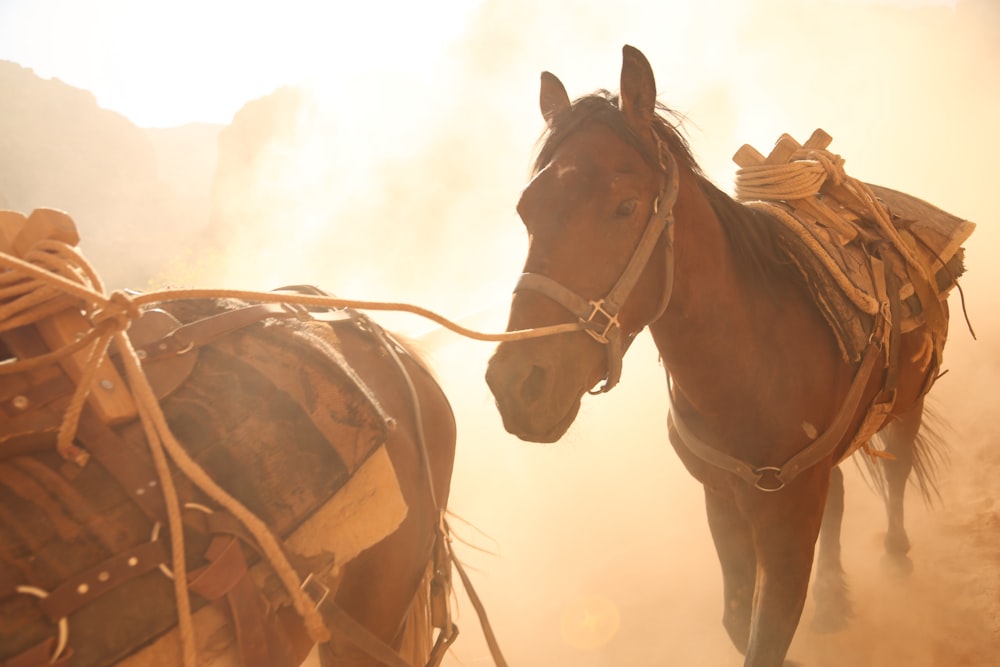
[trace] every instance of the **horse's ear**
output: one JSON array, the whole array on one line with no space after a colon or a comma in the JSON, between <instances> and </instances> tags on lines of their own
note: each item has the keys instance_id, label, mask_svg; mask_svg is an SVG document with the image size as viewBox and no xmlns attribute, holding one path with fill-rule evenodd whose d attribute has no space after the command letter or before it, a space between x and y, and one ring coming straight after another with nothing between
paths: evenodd
<instances>
[{"instance_id":1,"label":"horse's ear","mask_svg":"<svg viewBox=\"0 0 1000 667\"><path fill-rule=\"evenodd\" d=\"M642 137L652 122L655 113L656 97L655 81L652 69L646 57L637 49L626 44L623 48L623 61L621 75L619 108L632 126Z\"/></svg>"},{"instance_id":2,"label":"horse's ear","mask_svg":"<svg viewBox=\"0 0 1000 667\"><path fill-rule=\"evenodd\" d=\"M571 106L569 97L561 81L554 75L546 71L541 73L540 106L542 114L547 124L551 127L557 114Z\"/></svg>"}]
</instances>

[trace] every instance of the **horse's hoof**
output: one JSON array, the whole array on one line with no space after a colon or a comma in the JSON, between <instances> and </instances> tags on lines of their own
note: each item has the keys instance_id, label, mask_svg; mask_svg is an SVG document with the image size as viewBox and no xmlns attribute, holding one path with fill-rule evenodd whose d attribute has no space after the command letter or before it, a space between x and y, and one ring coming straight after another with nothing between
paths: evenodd
<instances>
[{"instance_id":1,"label":"horse's hoof","mask_svg":"<svg viewBox=\"0 0 1000 667\"><path fill-rule=\"evenodd\" d=\"M905 557L910 550L911 546L907 534L903 531L890 531L886 533L884 541L885 552L889 555L896 557Z\"/></svg>"},{"instance_id":2,"label":"horse's hoof","mask_svg":"<svg viewBox=\"0 0 1000 667\"><path fill-rule=\"evenodd\" d=\"M882 569L885 573L897 576L906 576L912 573L914 566L913 561L906 554L897 554L885 553L881 559L881 563Z\"/></svg>"}]
</instances>

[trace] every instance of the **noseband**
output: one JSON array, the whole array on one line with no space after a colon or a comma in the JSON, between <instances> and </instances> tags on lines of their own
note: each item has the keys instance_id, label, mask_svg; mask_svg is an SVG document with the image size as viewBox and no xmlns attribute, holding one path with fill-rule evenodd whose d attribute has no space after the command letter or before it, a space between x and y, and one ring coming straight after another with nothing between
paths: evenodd
<instances>
[{"instance_id":1,"label":"noseband","mask_svg":"<svg viewBox=\"0 0 1000 667\"><path fill-rule=\"evenodd\" d=\"M651 215L630 259L616 282L604 297L599 299L586 299L550 277L536 273L523 273L515 287L514 292L526 289L538 292L558 303L576 317L583 330L598 342L607 346L607 372L603 385L592 394L608 392L620 379L623 356L637 333L646 325L626 335L623 331L617 316L646 266L661 235L666 234L665 288L655 315L647 324L659 318L666 308L672 291L673 273L673 208L679 188L679 177L676 162L672 154L657 140L660 165L663 175L663 185L653 204Z\"/></svg>"}]
</instances>

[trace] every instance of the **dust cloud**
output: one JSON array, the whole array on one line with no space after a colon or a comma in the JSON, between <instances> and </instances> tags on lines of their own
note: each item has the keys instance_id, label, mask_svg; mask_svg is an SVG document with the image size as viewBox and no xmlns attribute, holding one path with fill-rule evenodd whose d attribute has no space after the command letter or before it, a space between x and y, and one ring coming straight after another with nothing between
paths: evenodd
<instances>
[{"instance_id":1,"label":"dust cloud","mask_svg":"<svg viewBox=\"0 0 1000 667\"><path fill-rule=\"evenodd\" d=\"M996 479L1000 430L995 421L1000 348L997 295L1000 204L995 197L1000 113L1000 6L991 0L943 2L779 0L692 2L545 3L486 0L435 75L416 83L387 71L360 72L354 86L315 91L315 108L260 167L257 185L281 196L283 215L231 230L226 252L197 282L255 288L309 281L349 298L411 301L483 330L500 331L526 245L514 208L542 124L536 108L540 70L556 72L573 96L617 85L622 44L638 46L653 64L661 100L687 116L690 141L704 170L721 186L732 182L731 154L745 141L765 152L783 131L804 140L816 126L828 130L851 175L910 193L980 224L968 247L964 294L979 341L970 340L956 291L945 375L934 393L938 410L950 423L951 465L942 478L943 501L931 511L912 492L907 510L916 570L907 578L890 578L879 567L884 519L880 500L847 464L849 491L843 544L857 612L850 630L829 637L809 633L810 601L789 657L813 665L893 666L986 665L1000 653ZM741 662L721 627L721 577L706 525L700 487L688 476L667 445L664 377L650 340L642 336L626 358L622 384L607 396L586 397L579 419L564 440L550 447L523 443L505 433L482 378L491 345L462 339L404 315L378 318L417 338L455 405L460 437L451 502L458 554L467 564L510 664L531 666L734 665ZM471 606L460 591L455 604L463 633L445 665L491 665Z\"/></svg>"}]
</instances>

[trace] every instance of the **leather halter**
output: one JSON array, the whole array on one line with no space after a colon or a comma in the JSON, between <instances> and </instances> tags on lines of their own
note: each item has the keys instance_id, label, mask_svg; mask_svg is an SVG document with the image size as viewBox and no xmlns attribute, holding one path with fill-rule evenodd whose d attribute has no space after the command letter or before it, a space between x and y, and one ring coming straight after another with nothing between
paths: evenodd
<instances>
[{"instance_id":1,"label":"leather halter","mask_svg":"<svg viewBox=\"0 0 1000 667\"><path fill-rule=\"evenodd\" d=\"M521 275L514 292L525 289L537 291L561 305L578 319L584 331L597 341L607 346L607 371L603 385L592 394L608 392L620 379L623 355L636 335L645 325L633 332L624 334L617 316L646 266L661 235L667 234L665 287L656 313L646 324L653 322L661 316L668 304L672 290L673 276L673 208L679 190L679 176L676 161L670 151L657 141L664 184L653 204L651 215L630 259L616 282L603 298L587 299L546 275L527 272Z\"/></svg>"}]
</instances>

